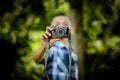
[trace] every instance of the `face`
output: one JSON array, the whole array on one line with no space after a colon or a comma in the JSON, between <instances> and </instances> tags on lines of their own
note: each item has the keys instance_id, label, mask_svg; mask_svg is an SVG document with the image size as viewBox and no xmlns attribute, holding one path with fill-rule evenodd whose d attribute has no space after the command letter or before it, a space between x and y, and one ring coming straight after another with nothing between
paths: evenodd
<instances>
[{"instance_id":1,"label":"face","mask_svg":"<svg viewBox=\"0 0 120 80\"><path fill-rule=\"evenodd\" d=\"M54 26L58 26L62 27L65 26L69 27L70 30L71 28L71 24L69 19L67 18L69 17L63 16L58 16L54 17L51 23L51 27ZM66 40L68 39L64 38L59 38L64 42L68 42Z\"/></svg>"},{"instance_id":2,"label":"face","mask_svg":"<svg viewBox=\"0 0 120 80\"><path fill-rule=\"evenodd\" d=\"M69 27L71 34L75 33L74 32L74 28L71 27L71 23L68 17L64 16L58 16L54 17L51 23L51 26L56 26L54 25L58 26L62 26L60 27L65 26Z\"/></svg>"},{"instance_id":3,"label":"face","mask_svg":"<svg viewBox=\"0 0 120 80\"><path fill-rule=\"evenodd\" d=\"M60 26L68 26L70 29L71 24L69 19L65 16L58 16L54 18L53 19L51 23L51 26L55 26L53 25Z\"/></svg>"}]
</instances>

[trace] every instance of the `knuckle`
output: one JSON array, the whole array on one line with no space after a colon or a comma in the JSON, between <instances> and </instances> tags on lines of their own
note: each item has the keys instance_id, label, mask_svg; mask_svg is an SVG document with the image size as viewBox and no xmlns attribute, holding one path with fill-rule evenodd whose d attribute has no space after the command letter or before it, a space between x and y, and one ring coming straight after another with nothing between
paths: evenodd
<instances>
[{"instance_id":1,"label":"knuckle","mask_svg":"<svg viewBox=\"0 0 120 80\"><path fill-rule=\"evenodd\" d=\"M50 27L46 27L46 31L49 31L51 28Z\"/></svg>"}]
</instances>

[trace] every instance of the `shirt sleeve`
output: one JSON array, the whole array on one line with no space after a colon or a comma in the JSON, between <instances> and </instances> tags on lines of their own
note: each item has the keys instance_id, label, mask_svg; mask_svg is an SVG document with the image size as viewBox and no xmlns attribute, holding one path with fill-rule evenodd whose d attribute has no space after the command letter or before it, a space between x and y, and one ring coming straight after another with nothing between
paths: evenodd
<instances>
[{"instance_id":1,"label":"shirt sleeve","mask_svg":"<svg viewBox=\"0 0 120 80\"><path fill-rule=\"evenodd\" d=\"M78 59L75 53L72 53L72 75L71 76L72 80L78 80Z\"/></svg>"}]
</instances>

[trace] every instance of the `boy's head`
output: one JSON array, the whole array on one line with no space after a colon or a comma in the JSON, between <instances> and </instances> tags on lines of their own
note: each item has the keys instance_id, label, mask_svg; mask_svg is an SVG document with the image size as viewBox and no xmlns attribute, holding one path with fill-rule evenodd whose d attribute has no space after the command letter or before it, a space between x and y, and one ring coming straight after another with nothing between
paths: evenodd
<instances>
[{"instance_id":1,"label":"boy's head","mask_svg":"<svg viewBox=\"0 0 120 80\"><path fill-rule=\"evenodd\" d=\"M70 28L71 27L71 23L68 17L63 15L60 15L56 16L52 19L51 26L55 25L58 26L68 26Z\"/></svg>"},{"instance_id":2,"label":"boy's head","mask_svg":"<svg viewBox=\"0 0 120 80\"><path fill-rule=\"evenodd\" d=\"M73 33L73 28L71 27L71 23L70 19L66 16L62 15L57 15L59 16L56 16L52 19L51 24L51 26L65 26L70 27L68 28L72 31L70 32Z\"/></svg>"}]
</instances>

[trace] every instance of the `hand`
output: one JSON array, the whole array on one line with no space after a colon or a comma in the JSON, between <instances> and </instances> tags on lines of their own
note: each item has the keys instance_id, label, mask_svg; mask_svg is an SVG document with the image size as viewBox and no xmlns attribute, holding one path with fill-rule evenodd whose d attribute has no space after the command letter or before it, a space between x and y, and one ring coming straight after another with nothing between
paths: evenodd
<instances>
[{"instance_id":1,"label":"hand","mask_svg":"<svg viewBox=\"0 0 120 80\"><path fill-rule=\"evenodd\" d=\"M46 43L48 40L48 39L51 35L49 31L52 30L52 27L47 26L49 27L46 28L46 32L42 35L42 47L45 48L46 47ZM48 45L52 46L55 41L58 41L62 39L60 38L56 38L54 39L50 39L50 44Z\"/></svg>"},{"instance_id":2,"label":"hand","mask_svg":"<svg viewBox=\"0 0 120 80\"><path fill-rule=\"evenodd\" d=\"M51 29L49 26L47 28L46 26L46 31L42 36L42 47L45 48L46 47L46 43L48 39L51 35L49 32Z\"/></svg>"}]
</instances>

